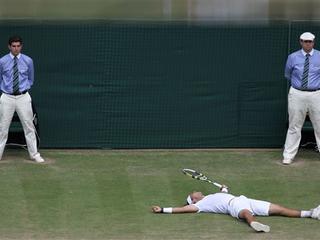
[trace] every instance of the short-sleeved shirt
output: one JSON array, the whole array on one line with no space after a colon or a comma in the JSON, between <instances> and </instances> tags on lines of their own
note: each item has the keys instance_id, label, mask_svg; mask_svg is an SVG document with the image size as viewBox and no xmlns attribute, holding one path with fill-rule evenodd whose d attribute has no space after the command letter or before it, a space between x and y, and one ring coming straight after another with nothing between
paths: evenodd
<instances>
[{"instance_id":1,"label":"short-sleeved shirt","mask_svg":"<svg viewBox=\"0 0 320 240\"><path fill-rule=\"evenodd\" d=\"M214 193L216 194L211 194L206 196L201 200L194 204L199 210L198 212L208 212L225 214L229 214L229 203L235 196L231 194L223 193Z\"/></svg>"},{"instance_id":2,"label":"short-sleeved shirt","mask_svg":"<svg viewBox=\"0 0 320 240\"><path fill-rule=\"evenodd\" d=\"M303 75L306 56L307 53L302 49L295 52L291 53L288 57L285 68L285 76L290 82L292 87L296 89L302 89L302 81ZM314 49L310 53L309 61L308 82L307 90L316 90L320 89L320 51Z\"/></svg>"},{"instance_id":3,"label":"short-sleeved shirt","mask_svg":"<svg viewBox=\"0 0 320 240\"><path fill-rule=\"evenodd\" d=\"M17 56L17 62L19 77L19 91L21 92L29 90L33 84L34 80L34 69L33 60L29 57L28 56L21 53ZM0 90L5 93L9 94L13 93L13 74L14 56L10 53L0 58Z\"/></svg>"}]
</instances>

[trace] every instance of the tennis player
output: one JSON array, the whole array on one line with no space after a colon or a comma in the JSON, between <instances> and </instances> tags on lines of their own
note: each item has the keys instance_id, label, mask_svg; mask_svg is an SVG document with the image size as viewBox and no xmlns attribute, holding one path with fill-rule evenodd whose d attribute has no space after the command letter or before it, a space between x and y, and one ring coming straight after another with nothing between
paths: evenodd
<instances>
[{"instance_id":1,"label":"tennis player","mask_svg":"<svg viewBox=\"0 0 320 240\"><path fill-rule=\"evenodd\" d=\"M257 221L256 220L255 216L269 216L274 215L287 217L306 218L312 218L320 220L320 205L317 207L308 211L291 209L265 201L257 200L248 198L242 195L240 196L235 196L228 193L226 188L222 188L223 192L211 194L205 196L200 192L192 192L187 198L187 205L180 207L171 207L163 208L159 206L153 206L151 210L155 213L197 213L202 212L209 213L228 214L234 217L246 221L256 232L270 232L270 227Z\"/></svg>"}]
</instances>

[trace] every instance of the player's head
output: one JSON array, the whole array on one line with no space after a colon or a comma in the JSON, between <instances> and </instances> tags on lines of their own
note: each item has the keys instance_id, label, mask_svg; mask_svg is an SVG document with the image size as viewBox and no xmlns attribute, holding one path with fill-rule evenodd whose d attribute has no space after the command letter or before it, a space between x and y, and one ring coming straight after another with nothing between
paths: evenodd
<instances>
[{"instance_id":1,"label":"player's head","mask_svg":"<svg viewBox=\"0 0 320 240\"><path fill-rule=\"evenodd\" d=\"M300 43L302 47L305 52L309 52L313 49L314 45L314 43L315 35L309 32L305 32L300 35Z\"/></svg>"},{"instance_id":2,"label":"player's head","mask_svg":"<svg viewBox=\"0 0 320 240\"><path fill-rule=\"evenodd\" d=\"M203 193L201 192L193 192L189 194L187 198L187 203L188 205L197 203L199 201L203 199L204 197Z\"/></svg>"},{"instance_id":3,"label":"player's head","mask_svg":"<svg viewBox=\"0 0 320 240\"><path fill-rule=\"evenodd\" d=\"M16 56L21 52L23 43L22 38L19 36L11 36L8 41L8 47L11 53L15 56Z\"/></svg>"}]
</instances>

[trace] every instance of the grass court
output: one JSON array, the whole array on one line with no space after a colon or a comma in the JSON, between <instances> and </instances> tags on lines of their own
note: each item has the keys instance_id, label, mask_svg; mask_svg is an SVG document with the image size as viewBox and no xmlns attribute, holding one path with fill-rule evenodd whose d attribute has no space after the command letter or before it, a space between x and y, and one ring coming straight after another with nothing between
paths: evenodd
<instances>
[{"instance_id":1,"label":"grass court","mask_svg":"<svg viewBox=\"0 0 320 240\"><path fill-rule=\"evenodd\" d=\"M219 150L116 150L41 150L42 154L48 161L44 164L37 164L27 160L26 150L9 149L0 163L0 216L0 239L42 239L116 239L144 239L148 240L173 239L189 240L200 239L314 239L320 239L320 222L313 219L293 219L281 217L258 217L258 220L271 226L271 233L256 233L243 222L238 221L230 216L213 214L151 214L151 205L158 205L165 207L184 205L187 193L198 189L206 194L217 191L212 185L187 177L181 173L181 168L191 168L201 171L209 177L229 186L230 192L236 195L242 194L252 198L266 200L292 208L309 209L320 204L319 176L320 166L319 154L308 150L300 151L294 164L287 166L280 165L281 149L269 150L235 150L231 149Z\"/></svg>"}]
</instances>

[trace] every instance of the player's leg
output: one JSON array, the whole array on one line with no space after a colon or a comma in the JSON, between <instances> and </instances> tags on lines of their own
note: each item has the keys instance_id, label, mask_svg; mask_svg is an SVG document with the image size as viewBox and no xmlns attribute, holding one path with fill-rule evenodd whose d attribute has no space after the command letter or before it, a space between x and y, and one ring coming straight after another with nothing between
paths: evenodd
<instances>
[{"instance_id":1,"label":"player's leg","mask_svg":"<svg viewBox=\"0 0 320 240\"><path fill-rule=\"evenodd\" d=\"M270 231L270 227L267 225L261 223L257 221L253 214L252 214L250 210L246 209L244 209L240 211L239 216L240 219L244 219L255 231L260 232L268 232Z\"/></svg>"},{"instance_id":2,"label":"player's leg","mask_svg":"<svg viewBox=\"0 0 320 240\"><path fill-rule=\"evenodd\" d=\"M269 211L269 215L275 215L288 217L307 218L312 218L320 220L320 205L317 207L313 209L309 210L299 210L288 208L275 204L271 204L270 207Z\"/></svg>"},{"instance_id":3,"label":"player's leg","mask_svg":"<svg viewBox=\"0 0 320 240\"><path fill-rule=\"evenodd\" d=\"M307 111L306 100L305 93L295 89L291 88L288 95L288 105L289 121L289 125L287 133L286 138L283 155L283 164L290 164L294 158L298 151L299 146L301 138L301 130L304 123Z\"/></svg>"},{"instance_id":4,"label":"player's leg","mask_svg":"<svg viewBox=\"0 0 320 240\"><path fill-rule=\"evenodd\" d=\"M301 217L301 210L292 209L284 207L280 205L275 204L271 204L269 210L269 215L273 215L289 217ZM311 217L311 214L310 215Z\"/></svg>"},{"instance_id":5,"label":"player's leg","mask_svg":"<svg viewBox=\"0 0 320 240\"><path fill-rule=\"evenodd\" d=\"M8 136L9 129L15 110L15 97L4 93L1 95L0 102L0 161L1 159L4 151Z\"/></svg>"},{"instance_id":6,"label":"player's leg","mask_svg":"<svg viewBox=\"0 0 320 240\"><path fill-rule=\"evenodd\" d=\"M254 211L251 206L251 200L244 196L240 196L235 198L234 199L231 203L230 214L230 215L237 218L245 220L255 231L260 232L268 232L270 231L270 227L261 223L257 221L256 220L254 215L255 215Z\"/></svg>"},{"instance_id":7,"label":"player's leg","mask_svg":"<svg viewBox=\"0 0 320 240\"><path fill-rule=\"evenodd\" d=\"M239 216L240 219L244 219L250 226L251 222L256 221L256 219L251 212L247 209L244 209L240 211Z\"/></svg>"},{"instance_id":8,"label":"player's leg","mask_svg":"<svg viewBox=\"0 0 320 240\"><path fill-rule=\"evenodd\" d=\"M31 99L30 95L28 93L21 95L17 100L17 105L16 110L22 124L28 149L29 154L31 159L33 159L37 162L42 162L44 161L41 157L39 152L38 151L37 147L36 130L33 121L33 112L31 103Z\"/></svg>"}]
</instances>

